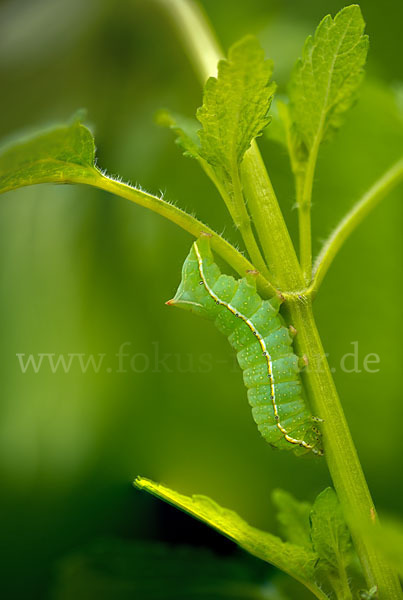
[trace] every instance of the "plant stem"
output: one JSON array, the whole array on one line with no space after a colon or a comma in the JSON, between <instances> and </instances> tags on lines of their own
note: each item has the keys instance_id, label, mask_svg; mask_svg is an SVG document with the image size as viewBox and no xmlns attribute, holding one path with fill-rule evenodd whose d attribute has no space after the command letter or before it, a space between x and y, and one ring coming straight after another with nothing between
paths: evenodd
<instances>
[{"instance_id":1,"label":"plant stem","mask_svg":"<svg viewBox=\"0 0 403 600\"><path fill-rule=\"evenodd\" d=\"M272 186L271 182L256 144L254 142L246 154L241 169L245 192L259 237L268 263L275 282L282 290L297 291L305 287L297 257Z\"/></svg>"},{"instance_id":2,"label":"plant stem","mask_svg":"<svg viewBox=\"0 0 403 600\"><path fill-rule=\"evenodd\" d=\"M234 221L241 234L250 257L257 269L266 277L266 276L270 277L270 273L262 256L254 235L252 229L250 217L245 205L239 172L237 166L232 175L232 179L234 198L234 209L236 209L236 220Z\"/></svg>"},{"instance_id":3,"label":"plant stem","mask_svg":"<svg viewBox=\"0 0 403 600\"><path fill-rule=\"evenodd\" d=\"M249 261L233 246L212 229L191 215L174 205L162 199L118 181L111 179L96 170L92 177L74 181L74 183L86 183L103 190L115 194L139 205L147 208L165 217L196 237L199 237L201 232L210 233L211 237L211 247L243 278L248 270L255 270L256 266ZM279 293L272 283L263 275L259 273L256 279L257 286L265 296L273 296Z\"/></svg>"},{"instance_id":4,"label":"plant stem","mask_svg":"<svg viewBox=\"0 0 403 600\"><path fill-rule=\"evenodd\" d=\"M352 592L349 585L347 573L344 564L339 564L337 571L334 575L328 575L331 584L335 593L337 600L353 600Z\"/></svg>"},{"instance_id":5,"label":"plant stem","mask_svg":"<svg viewBox=\"0 0 403 600\"><path fill-rule=\"evenodd\" d=\"M232 174L233 190L232 197L228 192L225 186L216 175L212 166L207 163L203 158L199 157L198 162L206 174L216 187L222 198L233 220L235 225L240 232L250 257L255 267L264 277L270 281L274 279L270 271L265 263L253 233L250 217L245 204L238 169Z\"/></svg>"},{"instance_id":6,"label":"plant stem","mask_svg":"<svg viewBox=\"0 0 403 600\"><path fill-rule=\"evenodd\" d=\"M306 285L309 285L312 273L312 257L311 224L311 215L312 193L313 183L316 164L319 146L318 140L311 149L304 174L303 185L296 179L297 197L298 208L299 214L300 262ZM301 187L301 193L298 192Z\"/></svg>"},{"instance_id":7,"label":"plant stem","mask_svg":"<svg viewBox=\"0 0 403 600\"><path fill-rule=\"evenodd\" d=\"M315 413L326 421L323 425L324 441L327 463L344 513L349 522L352 535L369 587L377 585L379 600L397 600L402 598L401 588L396 574L389 568L381 554L361 535L361 529L354 517L358 511L368 523L376 526L375 511L363 473L343 412L315 323L310 299L301 295L301 301L298 296L286 303L293 323L297 330L297 346L301 353L306 354L311 366L305 377ZM270 234L261 239L265 254L275 257L275 266L271 261L269 264L280 286L293 280L295 285L300 279L299 270L289 273L295 253L286 227L263 164L254 147L247 153L242 170L243 179L249 189L248 198L253 198L255 208L264 204L265 218L271 218ZM164 4L176 23L179 33L184 40L191 56L196 57L195 63L202 81L216 69L213 59L217 46L208 24L195 4L189 0L170 0ZM310 197L316 158L313 157L308 181L305 181L304 198ZM306 275L309 271L307 245L305 241L304 259ZM319 361L322 369L311 368ZM260 222L257 226L264 227Z\"/></svg>"},{"instance_id":8,"label":"plant stem","mask_svg":"<svg viewBox=\"0 0 403 600\"><path fill-rule=\"evenodd\" d=\"M403 181L403 157L391 167L364 195L345 216L337 226L323 246L315 262L314 269L314 278L311 287L313 294L317 292L330 266L341 247L349 236L358 226L362 221L393 188Z\"/></svg>"},{"instance_id":9,"label":"plant stem","mask_svg":"<svg viewBox=\"0 0 403 600\"><path fill-rule=\"evenodd\" d=\"M356 525L359 521L369 528L378 526L373 503L344 414L317 329L310 300L305 298L293 300L286 302L291 320L298 333L295 339L297 349L308 357L308 367L303 375L309 394L313 413L323 419L322 429L325 454L329 470L352 535L356 550L364 570L369 587L377 585L379 600L401 599L401 590L398 578L392 571L383 557L362 535L362 528Z\"/></svg>"},{"instance_id":10,"label":"plant stem","mask_svg":"<svg viewBox=\"0 0 403 600\"><path fill-rule=\"evenodd\" d=\"M188 55L194 67L196 74L203 86L209 76L216 76L217 70L217 63L223 56L222 51L213 33L206 16L200 5L195 2L189 2L189 0L157 0L161 7L165 9L166 13L171 19L186 49Z\"/></svg>"}]
</instances>

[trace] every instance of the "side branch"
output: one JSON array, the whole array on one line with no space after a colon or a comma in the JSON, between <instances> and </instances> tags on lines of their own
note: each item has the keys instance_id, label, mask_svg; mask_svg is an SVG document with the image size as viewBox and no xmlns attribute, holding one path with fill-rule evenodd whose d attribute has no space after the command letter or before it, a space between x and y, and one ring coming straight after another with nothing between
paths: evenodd
<instances>
[{"instance_id":1,"label":"side branch","mask_svg":"<svg viewBox=\"0 0 403 600\"><path fill-rule=\"evenodd\" d=\"M233 246L211 228L199 220L178 207L160 198L98 173L93 177L74 182L87 184L112 193L153 211L173 222L197 238L201 232L210 233L212 248L239 274L244 277L247 271L260 268L253 264ZM262 294L270 297L280 294L276 287L260 272L256 280L258 287Z\"/></svg>"},{"instance_id":2,"label":"side branch","mask_svg":"<svg viewBox=\"0 0 403 600\"><path fill-rule=\"evenodd\" d=\"M340 249L346 240L362 221L393 188L403 181L403 157L389 169L364 195L345 216L338 225L325 243L315 262L313 281L310 288L315 295L329 268Z\"/></svg>"}]
</instances>

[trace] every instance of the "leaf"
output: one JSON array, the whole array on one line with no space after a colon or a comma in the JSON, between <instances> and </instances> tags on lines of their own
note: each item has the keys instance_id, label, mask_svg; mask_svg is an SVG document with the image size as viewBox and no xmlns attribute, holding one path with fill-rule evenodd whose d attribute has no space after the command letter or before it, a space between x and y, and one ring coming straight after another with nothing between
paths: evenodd
<instances>
[{"instance_id":1,"label":"leaf","mask_svg":"<svg viewBox=\"0 0 403 600\"><path fill-rule=\"evenodd\" d=\"M192 547L174 547L152 542L134 542L116 539L100 540L65 558L60 562L53 600L100 600L113 598L117 600L130 600L138 597L144 600L174 600L183 598L185 600L215 600L232 598L236 600L281 600L274 585L266 586L267 569L261 567L259 562L245 556L241 558L220 558L206 550Z\"/></svg>"},{"instance_id":2,"label":"leaf","mask_svg":"<svg viewBox=\"0 0 403 600\"><path fill-rule=\"evenodd\" d=\"M199 159L200 157L200 141L197 132L200 127L199 123L193 118L189 118L175 113L170 113L165 110L161 110L156 115L156 121L158 125L170 128L177 135L176 142L184 151L184 155Z\"/></svg>"},{"instance_id":3,"label":"leaf","mask_svg":"<svg viewBox=\"0 0 403 600\"><path fill-rule=\"evenodd\" d=\"M94 165L95 153L94 139L90 131L76 119L72 124L59 126L18 141L3 148L0 152L0 193L20 187L38 183L53 182L61 182L65 183L83 180L87 181L99 173Z\"/></svg>"},{"instance_id":4,"label":"leaf","mask_svg":"<svg viewBox=\"0 0 403 600\"><path fill-rule=\"evenodd\" d=\"M272 496L272 500L278 510L277 516L283 537L289 542L312 549L312 544L310 534L310 523L309 518L312 507L311 503L298 501L289 492L278 489L273 491Z\"/></svg>"},{"instance_id":5,"label":"leaf","mask_svg":"<svg viewBox=\"0 0 403 600\"><path fill-rule=\"evenodd\" d=\"M320 560L318 567L330 571L337 572L347 566L351 559L351 541L349 531L345 522L337 496L332 488L327 488L316 498L310 515L311 523L311 536L314 549L319 556Z\"/></svg>"},{"instance_id":6,"label":"leaf","mask_svg":"<svg viewBox=\"0 0 403 600\"><path fill-rule=\"evenodd\" d=\"M238 168L253 139L259 136L270 120L268 113L275 88L274 83L269 83L273 68L272 62L264 59L264 52L255 37L248 35L230 48L228 58L219 62L217 78L210 77L205 85L203 103L197 112L197 117L203 127L199 134L201 142L201 156L219 172L223 179L232 177L233 170Z\"/></svg>"},{"instance_id":7,"label":"leaf","mask_svg":"<svg viewBox=\"0 0 403 600\"><path fill-rule=\"evenodd\" d=\"M295 545L284 542L274 535L257 529L249 525L235 512L221 507L208 497L197 495L190 497L182 495L161 485L139 476L134 482L135 486L148 492L186 512L205 523L233 541L252 555L272 564L289 574L312 589L316 588L315 584L308 582L312 581L315 563L319 557L313 552Z\"/></svg>"},{"instance_id":8,"label":"leaf","mask_svg":"<svg viewBox=\"0 0 403 600\"><path fill-rule=\"evenodd\" d=\"M355 100L358 87L361 82L368 48L368 38L363 33L365 25L358 5L351 5L341 10L333 20L330 15L326 16L319 25L313 37L309 36L304 45L302 58L298 60L291 77L289 88L291 118L297 132L308 152L318 147L322 140L341 125L344 114L351 106Z\"/></svg>"}]
</instances>

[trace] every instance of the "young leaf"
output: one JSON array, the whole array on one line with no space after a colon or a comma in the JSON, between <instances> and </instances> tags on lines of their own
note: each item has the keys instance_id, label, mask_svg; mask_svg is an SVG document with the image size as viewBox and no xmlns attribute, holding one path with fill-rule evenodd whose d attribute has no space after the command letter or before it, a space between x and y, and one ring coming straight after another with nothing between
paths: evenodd
<instances>
[{"instance_id":1,"label":"young leaf","mask_svg":"<svg viewBox=\"0 0 403 600\"><path fill-rule=\"evenodd\" d=\"M310 534L310 523L309 519L312 506L310 503L296 500L292 495L285 491L278 489L273 491L272 496L273 502L278 509L277 518L279 522L282 534L285 539L291 543L306 547L312 550L312 544Z\"/></svg>"},{"instance_id":2,"label":"young leaf","mask_svg":"<svg viewBox=\"0 0 403 600\"><path fill-rule=\"evenodd\" d=\"M157 113L155 118L158 125L170 128L177 135L176 142L183 150L185 156L189 156L198 159L200 158L200 141L197 132L200 128L199 123L194 119L171 113L165 110L162 110Z\"/></svg>"},{"instance_id":3,"label":"young leaf","mask_svg":"<svg viewBox=\"0 0 403 600\"><path fill-rule=\"evenodd\" d=\"M0 193L23 186L40 183L51 182L61 182L66 183L84 179L88 180L96 176L98 172L94 166L95 152L94 138L89 130L77 120L69 125L64 125L47 130L25 139L20 140L3 148L0 152Z\"/></svg>"},{"instance_id":4,"label":"young leaf","mask_svg":"<svg viewBox=\"0 0 403 600\"><path fill-rule=\"evenodd\" d=\"M52 600L108 600L112 598L119 600L133 600L137 598L143 600L215 600L232 598L236 600L279 600L284 597L277 592L275 585L271 585L269 590L266 584L267 570L261 567L262 563L245 556L241 558L223 558L215 556L207 550L191 547L174 547L152 542L134 542L116 539L107 539L98 541L63 559L59 565Z\"/></svg>"},{"instance_id":5,"label":"young leaf","mask_svg":"<svg viewBox=\"0 0 403 600\"><path fill-rule=\"evenodd\" d=\"M267 277L271 278L252 229L249 215L244 199L240 171L241 162L252 141L260 134L269 121L268 112L274 91L274 84L269 83L272 72L272 62L264 60L264 53L257 40L249 35L231 47L229 51L228 60L219 61L217 78L210 77L205 85L203 103L197 112L197 117L203 127L199 134L201 144L200 156L208 163L210 171L209 175L217 187L230 213L235 225L240 231L247 250L256 269Z\"/></svg>"},{"instance_id":6,"label":"young leaf","mask_svg":"<svg viewBox=\"0 0 403 600\"><path fill-rule=\"evenodd\" d=\"M135 486L152 494L179 508L205 523L233 541L249 553L276 566L304 584L315 593L321 593L313 582L314 566L319 557L311 550L281 541L278 537L250 526L235 512L221 507L206 496L195 495L189 498L161 485L139 476L134 482Z\"/></svg>"},{"instance_id":7,"label":"young leaf","mask_svg":"<svg viewBox=\"0 0 403 600\"><path fill-rule=\"evenodd\" d=\"M320 559L319 568L332 572L338 572L345 569L351 559L351 544L350 535L347 526L343 517L340 505L336 494L332 488L327 488L316 498L310 515L311 523L311 535L313 546Z\"/></svg>"},{"instance_id":8,"label":"young leaf","mask_svg":"<svg viewBox=\"0 0 403 600\"><path fill-rule=\"evenodd\" d=\"M272 62L264 59L264 52L255 38L249 35L231 47L229 51L228 60L219 61L217 78L210 77L205 86L203 105L197 110L197 117L203 127L199 134L201 142L201 154L217 171L221 172L223 178L231 178L234 170L238 168L246 151L254 138L260 134L269 122L268 113L275 88L274 83L269 83L273 68Z\"/></svg>"},{"instance_id":9,"label":"young leaf","mask_svg":"<svg viewBox=\"0 0 403 600\"><path fill-rule=\"evenodd\" d=\"M156 116L156 122L161 126L170 128L177 136L175 142L183 149L183 155L196 159L204 171L214 184L225 201L228 202L228 194L222 182L218 179L213 168L201 155L200 140L198 134L200 129L200 125L197 120L176 114L175 115L165 110L160 110Z\"/></svg>"},{"instance_id":10,"label":"young leaf","mask_svg":"<svg viewBox=\"0 0 403 600\"><path fill-rule=\"evenodd\" d=\"M355 100L357 89L361 81L368 48L368 38L363 33L365 25L358 5L351 5L341 10L333 20L330 15L326 16L319 25L313 38L309 36L304 46L302 58L297 63L292 74L289 89L291 118L296 129L308 152L318 147L321 141L332 131L340 126L344 114L351 106Z\"/></svg>"}]
</instances>

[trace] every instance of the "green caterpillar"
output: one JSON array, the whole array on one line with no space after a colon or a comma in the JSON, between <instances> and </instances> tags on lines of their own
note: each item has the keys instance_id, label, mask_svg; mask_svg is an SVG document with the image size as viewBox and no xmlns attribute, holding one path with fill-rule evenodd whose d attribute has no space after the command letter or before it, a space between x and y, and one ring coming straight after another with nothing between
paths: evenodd
<instances>
[{"instance_id":1,"label":"green caterpillar","mask_svg":"<svg viewBox=\"0 0 403 600\"><path fill-rule=\"evenodd\" d=\"M230 343L236 351L239 364L243 371L244 382L248 390L248 397L254 419L262 436L273 446L285 450L293 449L297 455L311 451L315 454L323 455L320 433L314 423L321 420L310 414L302 398L302 387L299 375L299 360L292 350L292 340L289 330L283 325L279 313L280 301L277 297L270 300L262 300L258 294L252 277L236 280L232 277L221 273L212 256L208 236L203 236L194 243L182 269L182 279L176 294L167 304L177 306L213 320L218 329L228 337Z\"/></svg>"}]
</instances>

